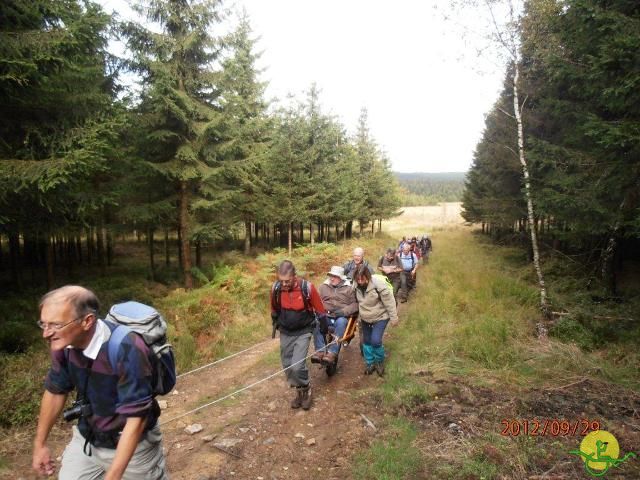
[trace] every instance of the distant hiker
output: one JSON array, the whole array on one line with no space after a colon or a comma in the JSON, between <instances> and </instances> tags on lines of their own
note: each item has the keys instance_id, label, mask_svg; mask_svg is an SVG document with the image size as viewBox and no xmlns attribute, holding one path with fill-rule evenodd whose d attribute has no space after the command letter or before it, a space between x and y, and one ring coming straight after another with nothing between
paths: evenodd
<instances>
[{"instance_id":1,"label":"distant hiker","mask_svg":"<svg viewBox=\"0 0 640 480\"><path fill-rule=\"evenodd\" d=\"M341 338L344 334L349 317L358 312L358 307L352 283L344 274L344 267L332 266L324 283L320 285L319 292L324 306L327 312L328 327L334 329L335 338ZM319 327L314 333L314 343L316 351L310 360L314 363L321 363L329 365L337 362L339 352L341 347L340 343L330 345L327 352L325 346L325 336Z\"/></svg>"},{"instance_id":2,"label":"distant hiker","mask_svg":"<svg viewBox=\"0 0 640 480\"><path fill-rule=\"evenodd\" d=\"M370 270L371 274L374 274L374 269L369 265L368 261L364 260L364 248L358 247L353 250L353 259L343 265L344 270L345 274L348 278L352 280L354 273L359 266L363 265Z\"/></svg>"},{"instance_id":3,"label":"distant hiker","mask_svg":"<svg viewBox=\"0 0 640 480\"><path fill-rule=\"evenodd\" d=\"M399 323L395 300L391 289L386 282L372 276L370 271L362 265L355 274L356 290L356 296L359 307L363 340L363 354L366 366L364 371L365 375L370 375L375 370L381 377L384 373L385 350L382 341L385 329L389 321L393 327Z\"/></svg>"},{"instance_id":4,"label":"distant hiker","mask_svg":"<svg viewBox=\"0 0 640 480\"><path fill-rule=\"evenodd\" d=\"M167 480L161 433L157 421L161 411L154 397L153 375L154 353L146 344L141 335L131 332L122 338L117 352L117 369L112 366L109 339L121 328L98 318L99 302L94 293L81 286L65 286L47 293L40 301L40 319L37 324L43 331L43 338L48 341L52 363L45 380L45 392L42 399L33 452L32 466L40 475L53 475L55 468L54 459L46 443L48 436L61 412L67 421L78 419L78 425L73 427L73 435L63 454L58 478L64 480L115 479L133 480L142 479ZM78 397L71 407L63 411L68 395L75 388Z\"/></svg>"},{"instance_id":5,"label":"distant hiker","mask_svg":"<svg viewBox=\"0 0 640 480\"><path fill-rule=\"evenodd\" d=\"M410 251L415 254L419 261L421 258L421 253L416 237L413 237L410 243Z\"/></svg>"},{"instance_id":6,"label":"distant hiker","mask_svg":"<svg viewBox=\"0 0 640 480\"><path fill-rule=\"evenodd\" d=\"M419 245L422 255L423 263L428 263L429 256L432 250L432 242L429 236L423 235L419 243Z\"/></svg>"},{"instance_id":7,"label":"distant hiker","mask_svg":"<svg viewBox=\"0 0 640 480\"><path fill-rule=\"evenodd\" d=\"M403 236L401 240L398 245L397 251L399 254L402 250L404 244L407 241L406 236Z\"/></svg>"},{"instance_id":8,"label":"distant hiker","mask_svg":"<svg viewBox=\"0 0 640 480\"><path fill-rule=\"evenodd\" d=\"M402 253L398 257L402 264L405 277L405 281L401 288L400 296L401 302L405 302L408 297L409 291L415 288L416 272L419 264L417 256L411 251L411 247L409 243L405 243Z\"/></svg>"},{"instance_id":9,"label":"distant hiker","mask_svg":"<svg viewBox=\"0 0 640 480\"><path fill-rule=\"evenodd\" d=\"M404 275L402 264L397 255L394 248L388 248L385 255L381 256L379 260L377 270L387 277L393 286L394 297L398 300L398 294L402 285L402 278Z\"/></svg>"},{"instance_id":10,"label":"distant hiker","mask_svg":"<svg viewBox=\"0 0 640 480\"><path fill-rule=\"evenodd\" d=\"M305 360L301 361L306 357L313 332L316 326L316 315L325 315L325 310L321 299L315 287L309 282L296 275L295 267L291 261L285 260L280 263L277 272L278 279L273 285L271 291L271 315L273 324L280 332L280 351L282 367L286 368L292 365L297 364L285 372L289 386L296 389L296 395L291 402L291 407L307 410L311 407L312 401L309 374Z\"/></svg>"}]
</instances>

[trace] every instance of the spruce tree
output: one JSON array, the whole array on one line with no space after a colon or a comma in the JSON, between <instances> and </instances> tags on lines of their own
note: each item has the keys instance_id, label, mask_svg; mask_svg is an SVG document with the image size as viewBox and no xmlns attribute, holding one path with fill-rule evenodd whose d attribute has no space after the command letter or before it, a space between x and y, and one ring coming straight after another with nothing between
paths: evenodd
<instances>
[{"instance_id":1,"label":"spruce tree","mask_svg":"<svg viewBox=\"0 0 640 480\"><path fill-rule=\"evenodd\" d=\"M185 287L193 287L191 250L194 216L206 214L213 223L218 219L214 209L223 201L227 191L215 188L224 167L225 155L224 149L229 140L228 127L219 105L219 72L214 70L213 64L219 55L219 46L209 31L220 19L220 1L159 0L139 3L135 9L162 30L158 33L134 23L126 24L124 30L135 63L143 75L143 88L140 107L140 120L147 129L146 138L148 142L144 151L145 157L156 170L172 185L177 196L177 216Z\"/></svg>"}]
</instances>

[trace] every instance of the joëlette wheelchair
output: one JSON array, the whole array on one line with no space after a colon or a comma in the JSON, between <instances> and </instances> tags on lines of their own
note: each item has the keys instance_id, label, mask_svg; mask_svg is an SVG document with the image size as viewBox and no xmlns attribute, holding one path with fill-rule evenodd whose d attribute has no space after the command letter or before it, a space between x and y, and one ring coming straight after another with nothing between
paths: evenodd
<instances>
[{"instance_id":1,"label":"jo\u00eblette wheelchair","mask_svg":"<svg viewBox=\"0 0 640 480\"><path fill-rule=\"evenodd\" d=\"M322 332L324 336L326 345L336 341L342 345L342 347L348 347L355 336L357 330L358 320L358 314L356 313L348 318L347 324L343 337L338 339L335 334L335 326L334 328L335 318L327 317L327 325L326 332ZM338 356L335 361L329 364L322 363L321 368L325 368L326 374L330 377L336 373L337 369Z\"/></svg>"}]
</instances>

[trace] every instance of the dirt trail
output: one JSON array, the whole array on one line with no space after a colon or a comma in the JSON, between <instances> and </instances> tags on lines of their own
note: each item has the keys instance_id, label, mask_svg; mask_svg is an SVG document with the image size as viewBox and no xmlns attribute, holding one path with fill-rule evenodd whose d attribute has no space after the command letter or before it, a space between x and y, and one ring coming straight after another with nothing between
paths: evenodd
<instances>
[{"instance_id":1,"label":"dirt trail","mask_svg":"<svg viewBox=\"0 0 640 480\"><path fill-rule=\"evenodd\" d=\"M163 427L169 468L173 479L225 479L230 478L251 479L350 478L350 456L370 439L373 432L365 423L360 414L364 414L375 423L378 418L374 407L360 396L362 388L384 381L376 376L367 377L362 374L363 365L357 346L357 342L341 350L338 373L330 378L316 365L311 365L314 405L310 411L292 410L288 404L294 392L286 386L283 374L239 395L235 400L226 401ZM179 394L168 396L169 408L164 412L165 418L173 417L210 398L217 398L241 386L246 385L277 371L280 367L265 365L261 359L270 351L277 350L278 340L249 353L240 361L232 361L224 367L216 366L187 378L178 387ZM190 423L200 423L204 428L202 432L191 436L183 430ZM225 453L213 445L229 440ZM216 438L206 443L202 438L214 434Z\"/></svg>"}]
</instances>

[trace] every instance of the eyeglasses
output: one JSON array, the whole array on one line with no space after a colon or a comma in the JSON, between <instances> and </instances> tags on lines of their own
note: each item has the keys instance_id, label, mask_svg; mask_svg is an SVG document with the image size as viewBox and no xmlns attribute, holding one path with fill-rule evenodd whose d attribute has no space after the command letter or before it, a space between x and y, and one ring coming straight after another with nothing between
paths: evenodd
<instances>
[{"instance_id":1,"label":"eyeglasses","mask_svg":"<svg viewBox=\"0 0 640 480\"><path fill-rule=\"evenodd\" d=\"M36 322L39 328L46 331L46 330L50 329L55 331L59 331L64 328L70 324L91 314L92 313L86 313L64 324L52 323L47 323L40 320Z\"/></svg>"}]
</instances>

